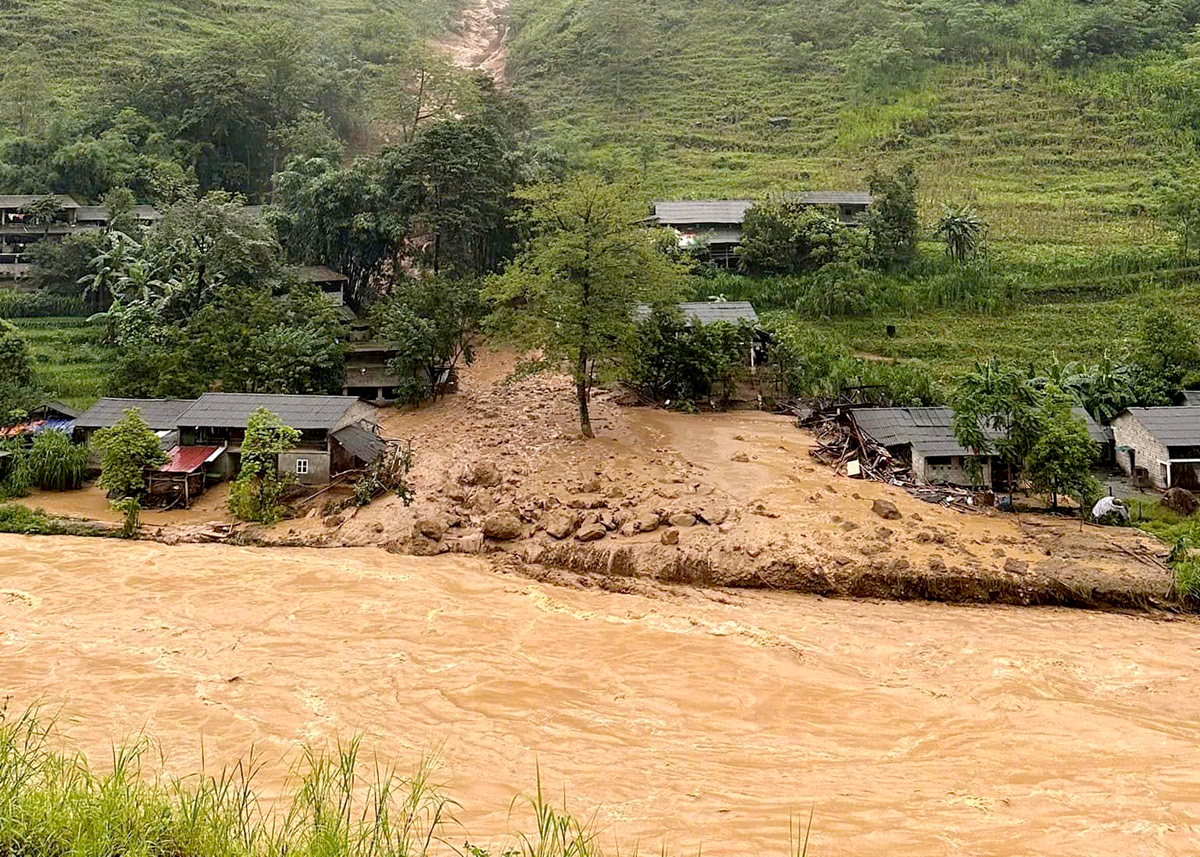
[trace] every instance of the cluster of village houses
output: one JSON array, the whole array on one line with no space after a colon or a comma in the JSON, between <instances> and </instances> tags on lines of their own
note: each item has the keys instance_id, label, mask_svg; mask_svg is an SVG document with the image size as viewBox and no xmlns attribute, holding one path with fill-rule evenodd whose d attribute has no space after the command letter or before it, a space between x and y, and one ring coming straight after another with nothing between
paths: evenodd
<instances>
[{"instance_id":1,"label":"cluster of village houses","mask_svg":"<svg viewBox=\"0 0 1200 857\"><path fill-rule=\"evenodd\" d=\"M388 443L379 434L374 406L353 396L330 396L207 393L196 399L137 399L103 398L85 412L78 412L60 403L47 403L32 411L26 422L0 431L0 436L33 438L45 431L62 431L85 445L97 431L114 426L131 409L137 409L147 426L157 434L168 461L146 473L149 494L187 506L212 484L235 477L240 469L241 449L250 417L259 408L266 408L301 434L296 447L278 458L278 472L305 486L325 486L342 474L359 471L377 461L387 451ZM89 450L89 469L100 470L100 452Z\"/></svg>"},{"instance_id":2,"label":"cluster of village houses","mask_svg":"<svg viewBox=\"0 0 1200 857\"><path fill-rule=\"evenodd\" d=\"M237 475L240 446L250 413L263 406L302 433L300 446L279 459L279 469L305 485L322 485L348 471L359 469L379 458L387 448L372 420L373 406L391 402L396 382L387 365L396 353L393 345L371 338L369 327L359 319L346 300L347 277L318 265L297 269L300 279L316 284L346 316L349 346L342 396L303 396L207 393L196 400L144 400L103 398L82 415L61 404L49 403L34 411L27 422L4 431L5 436L30 436L46 430L62 430L85 443L95 431L114 425L127 409L135 408L160 437L170 459L150 476L150 491L181 495L186 503L202 492L207 484ZM1120 469L1138 486L1165 490L1175 486L1200 488L1200 394L1193 395L1183 407L1129 408L1108 426L1099 425L1082 409L1076 409L1097 447L1099 464ZM970 485L978 481L988 488L1006 488L1011 477L997 457L987 457L972 468L972 453L956 441L950 408L855 408L850 415L859 431L910 465L915 477L932 484ZM735 265L746 212L756 203L752 200L660 201L650 222L677 230L681 248L702 243L709 258L717 265ZM37 197L0 195L0 278L22 276L28 268L22 255L29 243L107 227L109 212L101 206L82 206L63 195L60 214L53 224L30 225L23 212ZM873 203L870 193L825 191L792 195L791 203L836 209L841 220L851 225ZM747 302L682 303L683 314L697 324L725 321L758 325L755 309ZM152 226L162 216L150 206L137 206L132 213L143 226ZM753 368L754 350L746 358Z\"/></svg>"}]
</instances>

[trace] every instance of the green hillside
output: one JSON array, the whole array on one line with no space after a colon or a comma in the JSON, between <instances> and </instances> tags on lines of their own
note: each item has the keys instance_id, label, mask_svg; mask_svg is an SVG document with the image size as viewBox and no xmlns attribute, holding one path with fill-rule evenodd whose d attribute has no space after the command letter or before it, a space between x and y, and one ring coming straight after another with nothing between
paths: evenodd
<instances>
[{"instance_id":1,"label":"green hillside","mask_svg":"<svg viewBox=\"0 0 1200 857\"><path fill-rule=\"evenodd\" d=\"M1139 242L1159 237L1146 212L1155 205L1158 185L1176 166L1195 157L1196 125L1185 121L1200 75L1184 54L1199 7L1153 2L1086 5L1065 0L883 3L879 0L774 2L620 0L613 4L580 0L515 0L511 76L553 136L645 169L656 192L694 196L754 194L783 187L859 187L872 168L911 159L919 165L922 204L931 212L947 202L973 202L990 224L995 239L1058 243ZM1101 56L1076 61L1064 52L1082 32ZM1111 46L1091 29L1105 23L1118 29ZM786 117L789 128L772 127L771 117Z\"/></svg>"},{"instance_id":2,"label":"green hillside","mask_svg":"<svg viewBox=\"0 0 1200 857\"><path fill-rule=\"evenodd\" d=\"M510 77L543 130L587 163L642 174L648 196L692 198L762 196L778 190L864 187L870 174L913 162L919 179L918 200L924 228L920 262L901 272L865 276L873 296L833 319L791 309L804 279L780 283L727 278L697 284L697 295L744 297L820 328L853 352L926 360L941 378L951 378L974 360L993 355L1041 365L1053 357L1092 359L1119 352L1150 306L1170 306L1200 324L1194 289L1196 259L1182 259L1163 203L1196 187L1197 146L1200 141L1200 4L1191 0L1006 0L748 0L514 0ZM987 262L964 274L948 263L932 229L946 205L970 205L986 225Z\"/></svg>"},{"instance_id":3,"label":"green hillside","mask_svg":"<svg viewBox=\"0 0 1200 857\"><path fill-rule=\"evenodd\" d=\"M443 27L460 4L452 0L245 0L236 3L207 0L107 0L8 0L0 5L0 52L32 47L55 70L57 78L70 90L93 78L109 64L126 62L153 52L188 51L214 39L232 36L269 21L290 21L309 27L316 37L333 44L384 14L405 21L417 32L434 32Z\"/></svg>"}]
</instances>

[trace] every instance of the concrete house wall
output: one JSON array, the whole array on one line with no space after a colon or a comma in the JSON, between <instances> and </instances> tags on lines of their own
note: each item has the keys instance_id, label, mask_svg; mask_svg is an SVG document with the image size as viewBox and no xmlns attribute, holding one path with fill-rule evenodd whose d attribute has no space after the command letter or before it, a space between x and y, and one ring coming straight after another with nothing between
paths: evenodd
<instances>
[{"instance_id":1,"label":"concrete house wall","mask_svg":"<svg viewBox=\"0 0 1200 857\"><path fill-rule=\"evenodd\" d=\"M914 448L912 454L912 471L930 484L970 485L975 484L967 467L966 459L961 456L951 456L949 464L930 463L930 459ZM983 462L980 477L981 485L988 488L992 487L992 461L988 459Z\"/></svg>"},{"instance_id":2,"label":"concrete house wall","mask_svg":"<svg viewBox=\"0 0 1200 857\"><path fill-rule=\"evenodd\" d=\"M1112 424L1117 451L1115 455L1117 466L1126 474L1132 476L1135 468L1143 468L1148 474L1153 485L1158 488L1164 490L1168 487L1166 468L1160 463L1168 461L1170 457L1168 449L1131 414L1125 413L1115 419ZM1121 451L1122 446L1133 450L1132 457L1129 452Z\"/></svg>"},{"instance_id":3,"label":"concrete house wall","mask_svg":"<svg viewBox=\"0 0 1200 857\"><path fill-rule=\"evenodd\" d=\"M330 482L331 476L331 456L328 451L306 450L294 450L279 456L278 469L281 476L293 476L301 485L324 485ZM297 462L302 460L307 462L307 473L298 473Z\"/></svg>"}]
</instances>

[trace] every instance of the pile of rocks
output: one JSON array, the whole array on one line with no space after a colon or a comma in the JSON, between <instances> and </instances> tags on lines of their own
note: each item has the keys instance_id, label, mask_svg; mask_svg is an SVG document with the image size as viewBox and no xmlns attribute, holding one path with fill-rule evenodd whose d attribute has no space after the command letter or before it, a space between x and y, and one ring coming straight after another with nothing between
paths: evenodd
<instances>
[{"instance_id":1,"label":"pile of rocks","mask_svg":"<svg viewBox=\"0 0 1200 857\"><path fill-rule=\"evenodd\" d=\"M521 478L489 459L469 463L437 492L437 506L421 511L413 525L412 551L420 556L449 552L480 553L502 549L505 544L532 539L551 543L572 540L581 543L597 542L614 535L629 538L659 532L662 544L678 544L681 530L710 526L728 532L736 513L711 489L699 496L668 488L628 495L621 486L593 475L571 485L563 497L521 493Z\"/></svg>"}]
</instances>

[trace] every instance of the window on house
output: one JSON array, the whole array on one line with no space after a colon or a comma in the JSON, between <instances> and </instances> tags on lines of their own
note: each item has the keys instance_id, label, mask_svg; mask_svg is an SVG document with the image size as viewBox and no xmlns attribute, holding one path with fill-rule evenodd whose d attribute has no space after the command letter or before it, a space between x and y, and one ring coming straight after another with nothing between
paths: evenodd
<instances>
[{"instance_id":1,"label":"window on house","mask_svg":"<svg viewBox=\"0 0 1200 857\"><path fill-rule=\"evenodd\" d=\"M296 459L296 474L301 476L309 474L309 459Z\"/></svg>"}]
</instances>

